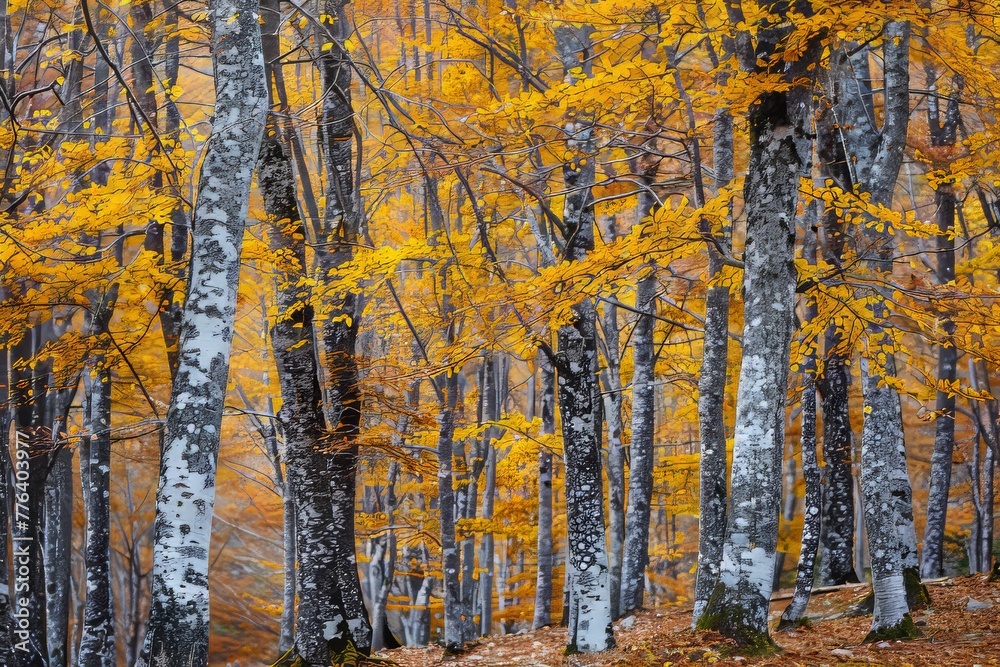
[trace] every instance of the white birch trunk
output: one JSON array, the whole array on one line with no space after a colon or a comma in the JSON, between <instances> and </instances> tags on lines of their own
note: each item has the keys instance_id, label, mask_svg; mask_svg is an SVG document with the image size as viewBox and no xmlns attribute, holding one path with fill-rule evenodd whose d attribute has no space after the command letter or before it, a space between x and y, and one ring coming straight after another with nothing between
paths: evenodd
<instances>
[{"instance_id":1,"label":"white birch trunk","mask_svg":"<svg viewBox=\"0 0 1000 667\"><path fill-rule=\"evenodd\" d=\"M884 382L882 375L895 376L895 344L885 323L889 313L889 300L880 286L867 290L871 318L866 327L866 358L862 360L865 421L862 432L862 494L873 581L875 608L869 640L912 636L915 631L907 612L910 605L926 601L926 589L920 585L913 518L912 495L907 471L900 400L896 390ZM909 117L909 26L906 22L887 22L883 35L884 87L884 123L881 129L874 125L873 101L866 72L868 53L864 48L855 58L835 53L833 69L836 80L835 108L840 118L854 121L840 132L848 162L855 165L851 180L877 204L891 206L893 189L902 163ZM876 277L892 275L892 244L891 231L862 230L865 245L864 264ZM879 361L878 369L871 366L870 359Z\"/></svg>"},{"instance_id":2,"label":"white birch trunk","mask_svg":"<svg viewBox=\"0 0 1000 667\"><path fill-rule=\"evenodd\" d=\"M641 311L633 332L632 411L628 500L623 558L621 608L622 614L642 609L645 589L646 569L649 562L649 536L653 487L654 441L654 377L655 355L653 336L656 291L658 286L655 271L647 266L648 274L640 277L636 290L636 310Z\"/></svg>"},{"instance_id":3,"label":"white birch trunk","mask_svg":"<svg viewBox=\"0 0 1000 667\"><path fill-rule=\"evenodd\" d=\"M609 559L612 617L617 618L621 616L622 567L623 547L625 536L625 460L623 447L622 404L622 389L620 373L620 356L619 352L620 338L616 306L609 303L604 305L603 329L604 333L606 367L602 372L605 393L604 398L604 412L607 429L607 463L609 526Z\"/></svg>"},{"instance_id":4,"label":"white birch trunk","mask_svg":"<svg viewBox=\"0 0 1000 667\"><path fill-rule=\"evenodd\" d=\"M553 548L552 523L553 519L553 468L553 459L551 451L541 447L538 460L539 494L536 590L532 628L537 629L547 626L551 623ZM553 369L548 360L543 358L540 362L542 387L541 402L542 434L546 435L555 433L555 378Z\"/></svg>"},{"instance_id":5,"label":"white birch trunk","mask_svg":"<svg viewBox=\"0 0 1000 667\"><path fill-rule=\"evenodd\" d=\"M213 23L212 53L216 80L216 100L213 130L202 168L192 230L192 258L181 328L178 372L173 386L162 448L154 543L153 592L149 627L138 665L164 667L200 667L207 664L209 619L208 572L217 458L235 316L242 238L253 171L261 140L268 106L256 3L252 0L213 0L210 6Z\"/></svg>"},{"instance_id":6,"label":"white birch trunk","mask_svg":"<svg viewBox=\"0 0 1000 667\"><path fill-rule=\"evenodd\" d=\"M115 620L111 582L110 529L111 399L111 371L103 368L96 371L96 377L87 380L86 420L90 439L80 448L81 486L85 502L86 520L85 560L86 564L86 594L78 660L80 667L114 667L117 663L115 648ZM97 358L94 363L103 364L103 358Z\"/></svg>"},{"instance_id":7,"label":"white birch trunk","mask_svg":"<svg viewBox=\"0 0 1000 667\"><path fill-rule=\"evenodd\" d=\"M561 415L566 473L567 536L569 552L567 571L571 573L568 650L589 653L614 647L610 597L609 566L606 540L598 417L601 409L598 385L596 381L597 361L596 309L592 301L585 299L574 306L577 321L559 329L557 361L559 410ZM593 124L577 118L566 122L567 148L574 156L563 164L563 178L566 191L563 214L565 233L565 260L582 261L594 247L594 217L592 188L595 180L595 169ZM587 56L592 46L588 28L567 27L556 28L557 51L569 82L571 69L582 66L585 75L590 75L591 61Z\"/></svg>"},{"instance_id":8,"label":"white birch trunk","mask_svg":"<svg viewBox=\"0 0 1000 667\"><path fill-rule=\"evenodd\" d=\"M699 494L699 544L694 606L692 622L697 623L717 581L725 537L727 488L727 447L725 427L725 392L728 364L729 316L729 286L716 285L707 287L703 357L699 377L698 413L700 434ZM713 157L717 190L729 185L733 178L734 163L733 150L733 118L726 109L715 114ZM722 266L720 254L710 246L708 250L710 280L717 275Z\"/></svg>"},{"instance_id":9,"label":"white birch trunk","mask_svg":"<svg viewBox=\"0 0 1000 667\"><path fill-rule=\"evenodd\" d=\"M788 365L795 299L796 273L793 265L798 179L807 172L812 150L803 127L809 115L811 92L798 87L787 93L763 94L750 114L751 148L744 196L747 209L747 239L744 257L744 309L743 356L738 393L727 535L717 584L697 627L717 630L754 650L766 650L773 644L768 633L767 618L773 583L775 550L777 545Z\"/></svg>"},{"instance_id":10,"label":"white birch trunk","mask_svg":"<svg viewBox=\"0 0 1000 667\"><path fill-rule=\"evenodd\" d=\"M440 520L444 609L444 644L446 652L455 652L461 650L463 643L463 626L461 596L459 547L456 541L456 514L455 491L453 485L453 437L455 425L455 411L457 403L458 381L457 375L451 374L441 378L439 384L443 399L438 418L439 431L437 452L438 456L438 500Z\"/></svg>"}]
</instances>

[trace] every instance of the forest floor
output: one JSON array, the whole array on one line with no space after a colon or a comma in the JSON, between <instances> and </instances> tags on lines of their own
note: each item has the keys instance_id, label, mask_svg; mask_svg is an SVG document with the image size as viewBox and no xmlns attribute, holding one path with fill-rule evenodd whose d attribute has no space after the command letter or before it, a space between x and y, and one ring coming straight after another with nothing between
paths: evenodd
<instances>
[{"instance_id":1,"label":"forest floor","mask_svg":"<svg viewBox=\"0 0 1000 667\"><path fill-rule=\"evenodd\" d=\"M598 654L564 656L566 629L557 627L508 636L484 638L457 656L444 657L440 647L399 649L381 654L403 667L418 667L441 664L457 667L678 667L703 664L734 666L803 667L867 665L958 667L1000 665L1000 583L987 583L984 575L935 581L929 587L932 605L911 615L923 635L911 641L861 645L872 617L849 617L844 612L868 591L868 586L855 586L813 595L807 613L812 625L792 632L772 632L773 637L783 651L764 658L747 658L739 655L733 644L718 634L690 630L691 605L663 607L645 611L614 624L618 649ZM790 591L781 591L773 596L771 608L772 628L790 599Z\"/></svg>"}]
</instances>

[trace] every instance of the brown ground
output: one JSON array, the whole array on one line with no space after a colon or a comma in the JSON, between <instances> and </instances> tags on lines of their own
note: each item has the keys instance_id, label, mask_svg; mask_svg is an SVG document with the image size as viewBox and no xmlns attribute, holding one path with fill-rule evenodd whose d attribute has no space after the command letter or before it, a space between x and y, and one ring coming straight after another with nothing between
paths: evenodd
<instances>
[{"instance_id":1,"label":"brown ground","mask_svg":"<svg viewBox=\"0 0 1000 667\"><path fill-rule=\"evenodd\" d=\"M441 648L401 649L381 654L405 667L445 664L457 667L564 667L679 667L698 664L818 667L822 665L873 665L956 667L1000 665L1000 584L988 584L982 576L937 581L931 585L932 607L912 614L923 635L916 640L877 645L859 645L868 630L871 617L847 618L842 612L868 588L855 587L814 595L807 610L813 626L792 632L772 634L784 652L764 658L745 658L733 651L732 644L717 634L689 630L691 606L665 607L638 614L627 630L616 623L617 650L589 656L564 656L565 630L557 627L529 633L484 639L468 648L461 656L443 659ZM772 618L775 622L789 600L779 593L772 602ZM967 611L969 599L994 605L984 610Z\"/></svg>"}]
</instances>

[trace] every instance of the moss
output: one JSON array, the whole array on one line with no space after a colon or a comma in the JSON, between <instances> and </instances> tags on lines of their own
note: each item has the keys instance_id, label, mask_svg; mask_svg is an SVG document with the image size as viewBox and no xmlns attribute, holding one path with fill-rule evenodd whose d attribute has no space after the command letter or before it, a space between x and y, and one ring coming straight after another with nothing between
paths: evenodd
<instances>
[{"instance_id":1,"label":"moss","mask_svg":"<svg viewBox=\"0 0 1000 667\"><path fill-rule=\"evenodd\" d=\"M994 564L992 568L987 581L993 583L1000 582L1000 560L997 560Z\"/></svg>"},{"instance_id":2,"label":"moss","mask_svg":"<svg viewBox=\"0 0 1000 667\"><path fill-rule=\"evenodd\" d=\"M563 652L563 655L566 656L574 655L579 653L579 649L575 643L567 645Z\"/></svg>"},{"instance_id":3,"label":"moss","mask_svg":"<svg viewBox=\"0 0 1000 667\"><path fill-rule=\"evenodd\" d=\"M929 606L931 602L929 592L925 584L922 583L917 568L906 568L903 573L908 606L911 611L924 608Z\"/></svg>"},{"instance_id":4,"label":"moss","mask_svg":"<svg viewBox=\"0 0 1000 667\"><path fill-rule=\"evenodd\" d=\"M726 587L721 583L716 585L702 615L698 620L696 628L700 630L710 630L717 631L736 642L740 653L752 657L768 655L780 650L770 636L766 628L762 631L757 628L751 613L743 607L725 599Z\"/></svg>"},{"instance_id":5,"label":"moss","mask_svg":"<svg viewBox=\"0 0 1000 667\"><path fill-rule=\"evenodd\" d=\"M864 638L863 643L869 643L881 641L906 640L918 637L920 633L909 614L905 614L898 625L878 630L873 630Z\"/></svg>"}]
</instances>

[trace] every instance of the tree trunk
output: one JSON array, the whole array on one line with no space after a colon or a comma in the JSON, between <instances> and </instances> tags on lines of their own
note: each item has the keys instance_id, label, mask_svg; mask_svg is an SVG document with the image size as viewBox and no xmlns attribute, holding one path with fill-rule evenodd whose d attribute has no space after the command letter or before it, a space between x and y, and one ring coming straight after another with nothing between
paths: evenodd
<instances>
[{"instance_id":1,"label":"tree trunk","mask_svg":"<svg viewBox=\"0 0 1000 667\"><path fill-rule=\"evenodd\" d=\"M148 631L138 665L164 667L198 667L207 664L209 620L208 571L217 457L235 317L242 239L253 169L263 135L267 99L256 4L253 0L213 0L213 60L216 82L215 126L204 158L192 230L192 257L180 336L178 371L173 385L162 449L154 542L153 593Z\"/></svg>"},{"instance_id":2,"label":"tree trunk","mask_svg":"<svg viewBox=\"0 0 1000 667\"><path fill-rule=\"evenodd\" d=\"M110 336L109 327L117 303L119 291L118 283L112 283L109 287L90 294L89 330L98 349L92 353L85 370L86 412L85 419L89 440L80 446L81 487L86 515L85 538L85 572L86 588L78 660L80 667L111 667L116 664L114 599L111 576L111 493L110 472L111 462L112 374L107 365L107 341L102 339ZM108 94L109 65L99 57L95 69L95 123L102 136L111 136L113 113ZM94 179L97 185L107 185L109 169L97 169ZM99 22L100 40L105 41L109 34L110 22L105 19ZM116 245L117 264L122 265L121 245ZM99 234L94 246L101 247L103 235ZM69 581L68 567L64 581ZM155 110L155 94L152 105Z\"/></svg>"},{"instance_id":3,"label":"tree trunk","mask_svg":"<svg viewBox=\"0 0 1000 667\"><path fill-rule=\"evenodd\" d=\"M282 612L280 621L278 650L282 655L294 646L295 621L297 584L296 579L297 575L296 568L297 559L296 538L296 514L295 505L286 483L283 488L282 506L283 510L283 566L282 570L283 578Z\"/></svg>"},{"instance_id":4,"label":"tree trunk","mask_svg":"<svg viewBox=\"0 0 1000 667\"><path fill-rule=\"evenodd\" d=\"M794 627L802 624L814 581L814 568L820 540L822 516L822 497L821 474L817 460L816 424L816 359L815 348L810 346L804 361L801 401L801 459L805 484L805 495L803 513L803 526L793 599L781 616L778 629ZM802 257L814 266L817 258L815 225L820 202L814 201L808 204L804 221L805 233ZM817 304L811 298L806 305L805 325L817 317Z\"/></svg>"},{"instance_id":5,"label":"tree trunk","mask_svg":"<svg viewBox=\"0 0 1000 667\"><path fill-rule=\"evenodd\" d=\"M501 419L506 392L508 363L504 357L496 354L489 354L484 357L484 372L482 392L482 422L495 422ZM483 534L481 548L480 567L483 571L479 580L480 603L480 622L479 635L489 637L492 633L492 611L495 545L494 535L491 530ZM482 517L490 522L494 517L494 504L496 492L496 474L497 454L494 442L499 435L499 430L494 426L489 426L483 435L483 441L485 485L483 491Z\"/></svg>"},{"instance_id":6,"label":"tree trunk","mask_svg":"<svg viewBox=\"0 0 1000 667\"><path fill-rule=\"evenodd\" d=\"M912 516L901 515L893 495L902 493L910 487L906 471L905 454L902 450L903 434L898 414L899 396L886 386L878 387L881 377L871 372L867 358L862 358L862 375L865 398L866 424L874 422L862 432L862 464L861 483L874 589L874 616L871 630L865 641L915 636L915 628L910 620L906 578L917 575L905 566L910 546L904 533L913 531ZM886 373L894 373L894 365L886 364Z\"/></svg>"},{"instance_id":7,"label":"tree trunk","mask_svg":"<svg viewBox=\"0 0 1000 667\"><path fill-rule=\"evenodd\" d=\"M831 324L824 337L825 355L824 372L816 381L822 401L824 477L822 509L819 582L824 585L839 585L858 582L854 565L855 504L853 466L853 447L849 408L850 369L847 356L840 348L841 336L835 324ZM817 153L820 163L821 179L832 179L835 185L847 191L853 189L853 178L836 121L836 114L825 105L821 105L817 120ZM832 266L841 266L846 240L843 221L835 208L831 207L822 213L826 242L823 247L824 260Z\"/></svg>"},{"instance_id":8,"label":"tree trunk","mask_svg":"<svg viewBox=\"0 0 1000 667\"><path fill-rule=\"evenodd\" d=\"M811 594L814 578L814 566L818 550L822 517L821 507L822 503L821 475L816 456L816 391L814 379L815 364L811 364L812 369L807 369L803 378L802 401L802 435L801 439L803 472L806 488L803 515L803 529L801 539L801 550L797 568L795 589L792 601L782 614L778 628L793 627L801 623Z\"/></svg>"},{"instance_id":9,"label":"tree trunk","mask_svg":"<svg viewBox=\"0 0 1000 667\"><path fill-rule=\"evenodd\" d=\"M111 436L111 371L100 367L105 361L98 357L96 377L86 380L87 399L86 416L89 438L81 447L81 485L86 511L85 561L86 565L86 595L78 660L80 667L114 667L117 663L115 648L115 622L111 578L110 526L111 522L110 492Z\"/></svg>"},{"instance_id":10,"label":"tree trunk","mask_svg":"<svg viewBox=\"0 0 1000 667\"><path fill-rule=\"evenodd\" d=\"M574 306L575 322L558 330L558 394L563 434L569 555L567 570L571 575L568 645L570 651L597 652L614 646L611 615L609 573L605 526L599 426L600 394L597 379L597 352L596 309L592 301L585 299ZM563 178L566 191L563 214L566 261L583 261L594 247L594 217L592 189L595 179L593 123L576 119L566 122L567 150L573 156L563 164ZM567 82L572 82L571 70L580 66L588 76L592 65L587 55L592 47L588 28L561 27L556 29L557 51L565 72Z\"/></svg>"},{"instance_id":11,"label":"tree trunk","mask_svg":"<svg viewBox=\"0 0 1000 667\"><path fill-rule=\"evenodd\" d=\"M793 265L798 184L811 159L811 146L805 135L811 91L799 85L788 92L773 92L762 95L750 112L750 154L744 194L747 212L747 238L744 256L744 310L743 355L738 392L729 513L719 579L697 627L717 630L754 650L766 650L772 645L767 624L777 542L789 353L795 304L796 273Z\"/></svg>"},{"instance_id":12,"label":"tree trunk","mask_svg":"<svg viewBox=\"0 0 1000 667\"><path fill-rule=\"evenodd\" d=\"M342 609L356 648L364 654L370 653L371 627L364 601L357 565L354 523L358 442L361 418L361 393L356 354L356 344L361 306L356 296L332 289L325 304L330 314L319 327L326 380L324 384L326 417L332 433L328 470L336 557L332 565L342 601ZM319 135L327 176L326 206L316 252L318 263L317 281L323 286L336 268L352 261L361 223L354 177L354 112L351 95L352 63L344 45L352 33L353 25L346 11L347 0L324 0L320 21L324 28L320 36L324 50L317 61L324 92L321 110Z\"/></svg>"},{"instance_id":13,"label":"tree trunk","mask_svg":"<svg viewBox=\"0 0 1000 667\"><path fill-rule=\"evenodd\" d=\"M697 623L717 582L725 537L727 490L727 447L725 427L725 392L728 363L729 316L730 289L724 285L711 285L707 288L703 357L700 371L698 408L700 435L699 489L699 545L693 616L693 623ZM729 185L733 177L733 120L728 110L720 110L715 116L713 159L716 175L716 189L720 190ZM722 267L722 259L717 250L709 246L709 281L717 276Z\"/></svg>"},{"instance_id":14,"label":"tree trunk","mask_svg":"<svg viewBox=\"0 0 1000 667\"><path fill-rule=\"evenodd\" d=\"M558 378L559 406L561 414L566 467L566 480L568 537L573 575L571 602L576 619L570 627L569 646L583 652L602 651L614 645L611 623L609 572L604 530L604 509L600 454L596 431L593 387L596 356L596 313L592 303L587 300L575 307L577 318L575 325L561 327L558 336L561 361Z\"/></svg>"},{"instance_id":15,"label":"tree trunk","mask_svg":"<svg viewBox=\"0 0 1000 667\"><path fill-rule=\"evenodd\" d=\"M952 463L955 440L955 413L956 399L954 393L938 389L936 396L935 442L931 460L930 481L926 519L921 558L920 573L922 578L935 578L943 575L944 553L944 535L947 522L947 508L951 482ZM937 277L939 284L946 284L954 279L955 265L954 239L945 235L954 228L956 198L953 187L949 184L942 184L936 193L938 226L942 233L937 242ZM950 385L956 381L958 356L952 337L956 324L946 317L942 325L946 335L945 341L938 348L938 382Z\"/></svg>"},{"instance_id":16,"label":"tree trunk","mask_svg":"<svg viewBox=\"0 0 1000 667\"><path fill-rule=\"evenodd\" d=\"M873 580L875 613L868 640L914 636L915 630L907 610L926 591L919 584L910 481L907 473L900 401L897 391L883 380L895 376L895 343L884 323L889 313L889 300L882 287L872 287L865 292L871 315L865 331L867 350L862 365L865 420L862 432L862 493ZM892 194L903 158L909 115L909 24L890 21L883 32L884 77L884 123L881 129L875 127L870 78L866 73L868 53L866 48L853 57L843 52L834 55L832 67L836 80L834 105L840 119L851 119L850 125L841 120L840 134L849 163L856 165L853 185L870 194L872 203L891 206ZM865 266L876 276L892 276L892 239L890 230L876 231L865 226L861 231L866 250L861 257ZM877 368L869 362L873 359L878 362Z\"/></svg>"},{"instance_id":17,"label":"tree trunk","mask_svg":"<svg viewBox=\"0 0 1000 667\"><path fill-rule=\"evenodd\" d=\"M158 105L156 97L156 77L153 66L154 48L146 33L153 21L153 3L137 2L129 6L131 22L131 63L129 69L132 75L132 87L143 113L155 124L158 116ZM175 302L176 292L171 286L163 291L158 316L171 378L176 376L181 318L181 306ZM176 204L171 212L172 232L172 250L170 258L175 265L180 263L186 251L188 226L182 207ZM156 254L161 264L167 261L164 236L165 224L154 222L148 226L143 247ZM179 39L176 35L166 40L166 75L163 85L169 90L176 84L179 61ZM168 94L167 133L170 139L179 143L179 114ZM166 9L165 30L173 33L177 30L178 12L175 4ZM156 173L153 177L155 187L162 187L162 174ZM108 67L98 57L98 66ZM177 246L182 237L183 245Z\"/></svg>"},{"instance_id":18,"label":"tree trunk","mask_svg":"<svg viewBox=\"0 0 1000 667\"><path fill-rule=\"evenodd\" d=\"M539 482L536 593L535 598L532 628L537 629L551 624L553 549L552 523L553 519L553 461L552 452L542 447L539 451L538 464ZM542 388L541 401L542 435L549 435L555 433L555 375L551 364L546 357L540 358Z\"/></svg>"},{"instance_id":19,"label":"tree trunk","mask_svg":"<svg viewBox=\"0 0 1000 667\"><path fill-rule=\"evenodd\" d=\"M313 313L291 280L285 280L277 293L279 312L284 314L273 324L271 335L283 401L278 417L285 435L287 486L295 520L293 553L298 561L296 589L299 593L295 627L294 654L310 664L328 664L332 653L343 652L353 639L333 562L337 557L334 534L342 528L335 520L331 484L331 455L320 443L327 433L314 338ZM271 234L272 250L294 256L297 265L288 269L290 277L303 269L306 261L304 231L295 196L295 183L290 162L279 139L274 124L269 124L272 134L266 138L262 147L258 178L268 216L274 220L287 220L289 227Z\"/></svg>"},{"instance_id":20,"label":"tree trunk","mask_svg":"<svg viewBox=\"0 0 1000 667\"><path fill-rule=\"evenodd\" d=\"M389 528L385 534L376 538L369 569L372 574L370 586L370 597L372 601L372 652L386 648L395 648L399 646L388 630L387 605L395 574L395 562L397 545L395 532L392 528L398 503L395 490L401 466L398 461L392 461L389 466L385 506Z\"/></svg>"},{"instance_id":21,"label":"tree trunk","mask_svg":"<svg viewBox=\"0 0 1000 667\"><path fill-rule=\"evenodd\" d=\"M459 541L462 632L463 641L474 641L478 634L478 628L474 621L474 612L476 581L475 544L474 533L468 533ZM456 505L456 520L476 518L478 499L478 485L470 464L467 458L466 439L460 439L454 446L453 459L459 467L455 474L454 486L458 488L455 495ZM457 397L458 404L462 405L462 397ZM475 451L471 457L475 459Z\"/></svg>"},{"instance_id":22,"label":"tree trunk","mask_svg":"<svg viewBox=\"0 0 1000 667\"><path fill-rule=\"evenodd\" d=\"M978 541L974 541L973 548L976 552L975 559L979 565L978 572L989 572L992 566L993 552L995 495L994 485L995 463L1000 445L998 434L998 424L1000 424L1000 407L995 399L989 399L984 405L977 401L969 401L975 419L976 431L985 443L985 447L982 457L979 502L977 514L977 525ZM988 370L985 361L969 359L969 374L970 386L979 391L991 392Z\"/></svg>"},{"instance_id":23,"label":"tree trunk","mask_svg":"<svg viewBox=\"0 0 1000 667\"><path fill-rule=\"evenodd\" d=\"M440 517L444 608L444 644L446 652L460 651L463 645L463 628L461 598L461 588L459 579L460 557L455 531L455 492L453 486L453 438L458 388L458 377L456 373L449 373L438 381L443 400L438 418L439 431L437 452L438 456L438 501Z\"/></svg>"},{"instance_id":24,"label":"tree trunk","mask_svg":"<svg viewBox=\"0 0 1000 667\"><path fill-rule=\"evenodd\" d=\"M607 426L608 445L607 462L609 525L609 578L612 619L620 618L622 610L621 601L622 585L622 560L625 535L625 460L622 438L622 389L620 371L620 336L616 306L607 302L604 306L603 325L606 367L602 374L605 389L604 402L604 413Z\"/></svg>"},{"instance_id":25,"label":"tree trunk","mask_svg":"<svg viewBox=\"0 0 1000 667\"><path fill-rule=\"evenodd\" d=\"M984 508L979 517L980 521L980 547L979 560L982 572L991 572L994 559L995 509L995 475L997 455L995 447L987 447L983 458L982 487L981 502Z\"/></svg>"},{"instance_id":26,"label":"tree trunk","mask_svg":"<svg viewBox=\"0 0 1000 667\"><path fill-rule=\"evenodd\" d=\"M653 267L647 267L649 273L640 278L636 290L636 310L641 311L633 331L632 417L631 428L628 506L626 516L626 531L623 558L621 609L622 614L642 609L643 604L646 568L649 562L649 543L650 513L653 491L654 441L654 376L655 356L653 335L657 279Z\"/></svg>"},{"instance_id":27,"label":"tree trunk","mask_svg":"<svg viewBox=\"0 0 1000 667\"><path fill-rule=\"evenodd\" d=\"M45 562L47 639L50 667L64 667L67 663L67 657L70 604L70 581L73 517L73 451L65 446L52 454L52 461L45 485L44 557Z\"/></svg>"},{"instance_id":28,"label":"tree trunk","mask_svg":"<svg viewBox=\"0 0 1000 667\"><path fill-rule=\"evenodd\" d=\"M935 442L931 460L930 480L920 573L923 578L935 578L944 575L944 535L947 522L947 508L951 482L952 463L955 441L955 393L938 389L936 396ZM955 279L955 240L950 234L954 231L957 200L953 183L943 183L938 186L935 199L937 206L936 216L940 234L937 238L937 257L936 278L939 285L946 285ZM941 124L937 97L933 94L928 97L928 124L932 146L950 148L954 146L960 121L959 93L963 84L959 76L957 89L949 100L945 120ZM953 337L956 327L954 321L946 314L942 314L943 339L938 347L938 383L950 386L956 381L958 356ZM928 82L935 88L936 73L928 66Z\"/></svg>"}]
</instances>

